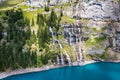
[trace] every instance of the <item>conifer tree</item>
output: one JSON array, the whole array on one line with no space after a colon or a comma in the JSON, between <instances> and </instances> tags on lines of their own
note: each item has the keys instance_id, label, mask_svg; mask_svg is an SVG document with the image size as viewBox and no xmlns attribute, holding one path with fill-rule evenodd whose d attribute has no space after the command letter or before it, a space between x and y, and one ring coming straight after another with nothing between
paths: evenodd
<instances>
[{"instance_id":1,"label":"conifer tree","mask_svg":"<svg viewBox=\"0 0 120 80\"><path fill-rule=\"evenodd\" d=\"M31 26L34 26L35 25L34 20L32 17L32 21Z\"/></svg>"}]
</instances>

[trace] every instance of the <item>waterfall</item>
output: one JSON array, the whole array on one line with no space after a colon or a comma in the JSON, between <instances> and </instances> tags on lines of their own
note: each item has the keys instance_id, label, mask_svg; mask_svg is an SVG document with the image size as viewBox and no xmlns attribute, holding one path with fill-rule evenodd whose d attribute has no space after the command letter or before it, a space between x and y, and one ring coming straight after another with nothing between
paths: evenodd
<instances>
[{"instance_id":1,"label":"waterfall","mask_svg":"<svg viewBox=\"0 0 120 80\"><path fill-rule=\"evenodd\" d=\"M76 53L77 61L79 61L78 53L76 49ZM76 39L76 46L78 44L77 35L75 39Z\"/></svg>"},{"instance_id":2,"label":"waterfall","mask_svg":"<svg viewBox=\"0 0 120 80\"><path fill-rule=\"evenodd\" d=\"M71 65L71 63L72 63L69 55L67 54L69 53L66 53L67 61L68 59L68 64Z\"/></svg>"},{"instance_id":3,"label":"waterfall","mask_svg":"<svg viewBox=\"0 0 120 80\"><path fill-rule=\"evenodd\" d=\"M82 53L82 49L81 49L79 44L79 48L80 58L80 63L82 61L83 57ZM81 37L79 41L81 42Z\"/></svg>"},{"instance_id":4,"label":"waterfall","mask_svg":"<svg viewBox=\"0 0 120 80\"><path fill-rule=\"evenodd\" d=\"M61 59L61 64L64 65L64 58L62 52L60 49ZM60 42L58 40L58 44L61 50L62 49L63 48Z\"/></svg>"},{"instance_id":5,"label":"waterfall","mask_svg":"<svg viewBox=\"0 0 120 80\"><path fill-rule=\"evenodd\" d=\"M73 48L76 54L76 60L79 61L78 53L77 52L74 45L73 44Z\"/></svg>"},{"instance_id":6,"label":"waterfall","mask_svg":"<svg viewBox=\"0 0 120 80\"><path fill-rule=\"evenodd\" d=\"M49 29L50 33L51 32L53 40L52 41L54 42L52 42L54 46L55 42L54 40L55 38L54 33L51 27ZM61 64L64 65L64 60L63 55L61 50L60 50L61 60ZM63 49L62 48L62 46L59 41L58 42L60 49ZM60 64L60 63L58 59L60 57L57 58L58 64Z\"/></svg>"},{"instance_id":7,"label":"waterfall","mask_svg":"<svg viewBox=\"0 0 120 80\"><path fill-rule=\"evenodd\" d=\"M61 49L60 51L61 60L61 64L64 65L65 63L64 62L64 58L62 52L63 51L61 51L63 48L60 42L57 40L58 42L58 44L60 48ZM55 44L54 38L55 39L54 33L51 27L49 29L50 33L51 32L53 40L53 44ZM60 63L58 59L57 57L58 64L59 63Z\"/></svg>"},{"instance_id":8,"label":"waterfall","mask_svg":"<svg viewBox=\"0 0 120 80\"><path fill-rule=\"evenodd\" d=\"M69 42L71 46L72 44L72 38L70 34L69 36Z\"/></svg>"},{"instance_id":9,"label":"waterfall","mask_svg":"<svg viewBox=\"0 0 120 80\"><path fill-rule=\"evenodd\" d=\"M76 34L76 39L75 37L76 45L78 43L77 36Z\"/></svg>"},{"instance_id":10,"label":"waterfall","mask_svg":"<svg viewBox=\"0 0 120 80\"><path fill-rule=\"evenodd\" d=\"M76 26L73 24L74 25L65 26L64 31L70 35L68 37L69 43L73 49L75 53L76 61L79 65L79 62L81 62L83 58L82 51L81 47L80 46L81 41L78 39L82 37L80 37L81 35L81 30L80 26ZM70 63L69 57L70 56L66 54L68 62L69 61ZM74 43L72 39L75 35L74 41Z\"/></svg>"},{"instance_id":11,"label":"waterfall","mask_svg":"<svg viewBox=\"0 0 120 80\"><path fill-rule=\"evenodd\" d=\"M64 50L66 54L66 57L68 61L68 63L70 66L72 62L71 61L70 57L66 51L67 50ZM62 53L61 54L61 62L63 66L64 64L64 59ZM58 40L58 43L60 47L60 49L64 49L63 48L60 42Z\"/></svg>"},{"instance_id":12,"label":"waterfall","mask_svg":"<svg viewBox=\"0 0 120 80\"><path fill-rule=\"evenodd\" d=\"M75 36L75 45L74 43L75 47L73 45L73 48L76 54L76 58L78 62L79 60L81 63L82 59L82 54L81 49L79 44L81 43L77 41L80 41L78 39L80 35L80 28L77 28L78 32L79 33L75 33L76 31L74 33L72 29L72 32Z\"/></svg>"},{"instance_id":13,"label":"waterfall","mask_svg":"<svg viewBox=\"0 0 120 80\"><path fill-rule=\"evenodd\" d=\"M51 27L49 29L50 33L51 32L53 40L52 39L53 46L55 44L54 37L54 33Z\"/></svg>"},{"instance_id":14,"label":"waterfall","mask_svg":"<svg viewBox=\"0 0 120 80\"><path fill-rule=\"evenodd\" d=\"M80 37L79 43L78 42L78 40L76 40L76 44L78 44L78 47L79 55L80 59L79 60L81 63L82 59L82 49L81 49L79 44L81 42L81 38ZM78 28L79 32L80 35L80 28ZM77 36L77 35L76 34L76 36Z\"/></svg>"},{"instance_id":15,"label":"waterfall","mask_svg":"<svg viewBox=\"0 0 120 80\"><path fill-rule=\"evenodd\" d=\"M59 65L60 64L60 60L58 56L57 57L57 64Z\"/></svg>"},{"instance_id":16,"label":"waterfall","mask_svg":"<svg viewBox=\"0 0 120 80\"><path fill-rule=\"evenodd\" d=\"M116 39L115 38L111 38L113 39L113 46L116 47Z\"/></svg>"},{"instance_id":17,"label":"waterfall","mask_svg":"<svg viewBox=\"0 0 120 80\"><path fill-rule=\"evenodd\" d=\"M64 58L62 52L61 55L61 64L64 65Z\"/></svg>"},{"instance_id":18,"label":"waterfall","mask_svg":"<svg viewBox=\"0 0 120 80\"><path fill-rule=\"evenodd\" d=\"M75 30L74 32L74 27L72 27L72 31L68 31L71 29L68 29L69 27L66 29L64 27L64 31L65 31L70 35L68 37L69 43L73 48L74 51L76 55L76 59L78 63L82 61L83 57L82 59L82 49L80 48L80 44L81 40L79 43L80 32L81 32L80 28L75 29ZM55 40L54 42L55 38L56 40L57 41L60 48L60 59L57 55L57 64L61 64L64 65L65 64L64 57L62 51L63 50L64 50L66 57L67 60L69 65L71 65L72 62L70 57L66 50L62 48L64 47L62 45L59 41L59 40L56 39L54 35L54 33L51 27L49 29L52 35L53 41L52 43L55 44ZM72 43L73 40L72 39L73 37L71 36L74 36L75 35L74 41L76 42L74 43ZM71 28L71 27L70 26L70 28ZM60 61L61 61L61 62L60 63Z\"/></svg>"},{"instance_id":19,"label":"waterfall","mask_svg":"<svg viewBox=\"0 0 120 80\"><path fill-rule=\"evenodd\" d=\"M67 60L69 65L71 65L72 62L71 61L70 57L67 52L68 51L64 50L65 51Z\"/></svg>"},{"instance_id":20,"label":"waterfall","mask_svg":"<svg viewBox=\"0 0 120 80\"><path fill-rule=\"evenodd\" d=\"M73 47L73 50L75 51L76 54L76 59L78 61L78 56L75 47L73 43L72 45L70 44ZM73 28L72 28L72 32L71 32L73 34ZM71 37L70 37L70 40L71 40ZM70 43L71 43L71 42Z\"/></svg>"},{"instance_id":21,"label":"waterfall","mask_svg":"<svg viewBox=\"0 0 120 80\"><path fill-rule=\"evenodd\" d=\"M75 46L76 45L78 44L77 36L74 32L73 27L72 30L72 34L75 34L76 35L75 40L76 44L71 45L73 46L73 50L75 51L76 56L76 60L79 61L79 58L77 50Z\"/></svg>"},{"instance_id":22,"label":"waterfall","mask_svg":"<svg viewBox=\"0 0 120 80\"><path fill-rule=\"evenodd\" d=\"M80 59L80 63L82 60L82 48L81 50L79 45L79 49Z\"/></svg>"}]
</instances>

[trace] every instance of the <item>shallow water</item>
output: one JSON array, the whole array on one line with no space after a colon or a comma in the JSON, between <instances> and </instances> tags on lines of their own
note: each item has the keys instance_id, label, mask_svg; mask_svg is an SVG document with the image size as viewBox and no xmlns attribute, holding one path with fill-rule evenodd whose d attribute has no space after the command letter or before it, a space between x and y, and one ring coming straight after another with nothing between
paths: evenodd
<instances>
[{"instance_id":1,"label":"shallow water","mask_svg":"<svg viewBox=\"0 0 120 80\"><path fill-rule=\"evenodd\" d=\"M2 79L3 80L120 80L120 63L114 63L102 62L98 62L100 63L95 63L83 66L76 66L66 67L54 69L51 69L46 71L36 72L23 74L12 76Z\"/></svg>"}]
</instances>

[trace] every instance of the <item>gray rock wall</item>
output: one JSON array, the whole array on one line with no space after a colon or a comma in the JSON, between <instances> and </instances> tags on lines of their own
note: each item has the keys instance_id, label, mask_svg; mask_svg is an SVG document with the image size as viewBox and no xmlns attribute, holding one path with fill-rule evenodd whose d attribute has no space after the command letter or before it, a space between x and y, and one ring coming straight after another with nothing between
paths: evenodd
<instances>
[{"instance_id":1,"label":"gray rock wall","mask_svg":"<svg viewBox=\"0 0 120 80\"><path fill-rule=\"evenodd\" d=\"M116 0L84 0L80 2L76 7L76 14L74 15L77 15L83 18L87 18L95 20L99 20L108 19L117 21L120 20L120 6Z\"/></svg>"}]
</instances>

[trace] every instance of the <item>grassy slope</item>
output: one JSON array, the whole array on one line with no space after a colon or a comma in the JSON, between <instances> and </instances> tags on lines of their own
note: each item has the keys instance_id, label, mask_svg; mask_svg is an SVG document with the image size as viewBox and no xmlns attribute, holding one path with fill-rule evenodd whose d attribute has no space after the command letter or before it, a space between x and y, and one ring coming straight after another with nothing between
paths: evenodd
<instances>
[{"instance_id":1,"label":"grassy slope","mask_svg":"<svg viewBox=\"0 0 120 80\"><path fill-rule=\"evenodd\" d=\"M14 6L17 4L21 3L23 0L9 0L0 5L0 9L3 9Z\"/></svg>"},{"instance_id":2,"label":"grassy slope","mask_svg":"<svg viewBox=\"0 0 120 80\"><path fill-rule=\"evenodd\" d=\"M20 5L19 8L21 8L23 11L23 15L31 20L34 19L35 23L35 26L30 28L33 29L31 30L37 31L38 27L36 24L36 20L37 16L36 17L37 13L44 13L45 12L44 9L40 8L38 10L29 12L28 11L24 11L26 10L24 9L33 8L25 5ZM13 1L8 1L1 5L0 4L1 8L0 6L0 11L3 11L11 9L16 5L22 2L22 0L17 0L19 1L15 0L15 2ZM64 15L62 18L61 24L62 23L67 22L68 23L72 23L76 21L76 19L72 19L71 17ZM66 50L71 54L70 57L71 55L74 60L76 58L72 56L76 56L70 52L72 52L74 51L71 51L71 47L67 45L63 45L65 49ZM58 7L55 6L54 8L60 8L60 5L59 7L57 6ZM64 5L66 6L67 5L68 7L68 4ZM56 13L59 14L59 13L60 12ZM36 48L38 48L37 45ZM10 8L7 7L12 7ZM48 14L49 16L49 13Z\"/></svg>"},{"instance_id":3,"label":"grassy slope","mask_svg":"<svg viewBox=\"0 0 120 80\"><path fill-rule=\"evenodd\" d=\"M27 11L24 11L24 9L32 8L28 6L23 5L19 6L20 8L23 9L23 13L25 17L29 18L31 20L33 18L35 21L36 22L36 15L37 15L37 13L43 13L44 12L44 9L42 9L40 8L37 10L36 11L28 12ZM2 5L0 5L0 11L9 10L9 9L12 9L16 5L20 3L23 2L23 0L9 0L5 2ZM76 19L72 19L72 18L70 18L70 17L65 15L62 18L62 20L61 23L68 22L68 23L72 23L76 21ZM62 7L68 7L70 4L63 4ZM61 8L61 6L56 6L52 8ZM24 1L26 1L24 0ZM59 13L58 14L59 14Z\"/></svg>"}]
</instances>

